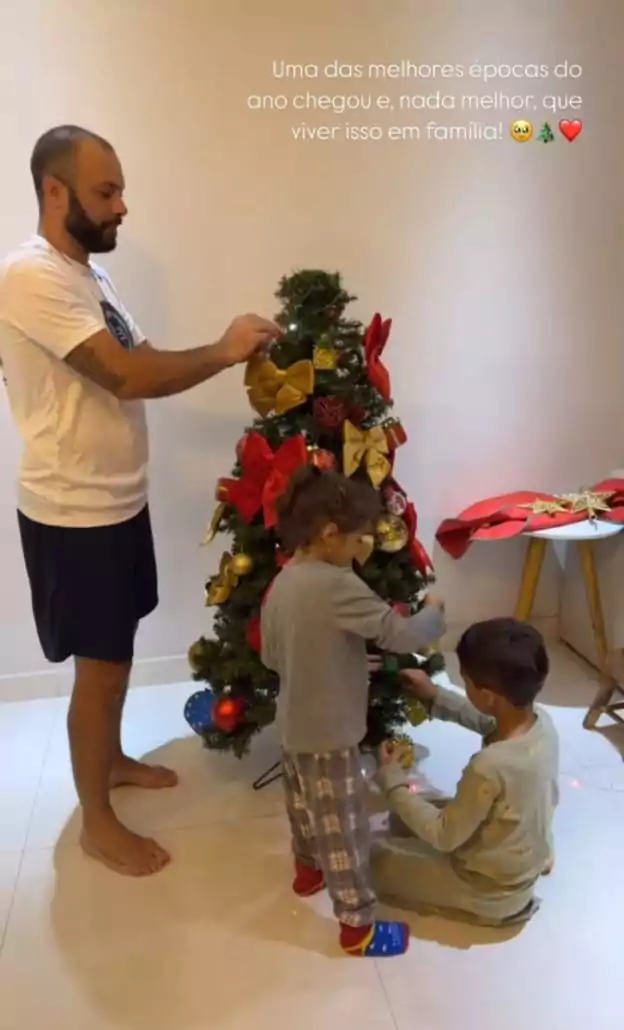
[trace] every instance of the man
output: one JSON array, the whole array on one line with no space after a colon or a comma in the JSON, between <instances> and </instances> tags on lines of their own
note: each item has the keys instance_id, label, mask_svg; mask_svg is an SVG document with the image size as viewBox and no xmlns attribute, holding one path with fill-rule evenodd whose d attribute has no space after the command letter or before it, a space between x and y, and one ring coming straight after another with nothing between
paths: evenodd
<instances>
[{"instance_id":1,"label":"man","mask_svg":"<svg viewBox=\"0 0 624 1030\"><path fill-rule=\"evenodd\" d=\"M155 841L137 836L119 822L110 804L110 789L125 783L148 788L172 787L178 779L169 769L149 767L124 755L121 745L121 718L130 674L137 626L158 604L156 569L147 497L148 443L143 400L181 393L264 349L279 332L276 324L251 314L236 318L217 343L188 350L162 351L151 346L120 301L108 275L89 261L90 254L109 252L116 247L118 229L126 215L123 171L110 143L75 125L54 128L38 139L30 164L40 212L38 233L6 261L0 272L0 354L12 410L24 442L19 491L19 526L40 643L49 662L75 661L75 683L69 710L68 727L74 777L83 815L81 842L84 851L117 872L142 876L161 870L170 857Z\"/></svg>"}]
</instances>

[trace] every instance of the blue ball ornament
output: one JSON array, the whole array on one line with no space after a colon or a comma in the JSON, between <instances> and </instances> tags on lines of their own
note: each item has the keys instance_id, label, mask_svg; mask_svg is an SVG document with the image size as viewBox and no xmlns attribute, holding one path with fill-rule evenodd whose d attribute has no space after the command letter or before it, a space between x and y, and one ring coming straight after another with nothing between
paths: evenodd
<instances>
[{"instance_id":1,"label":"blue ball ornament","mask_svg":"<svg viewBox=\"0 0 624 1030\"><path fill-rule=\"evenodd\" d=\"M214 695L210 689L203 689L193 694L187 701L184 710L184 716L187 723L196 734L201 735L212 726L212 713L215 700Z\"/></svg>"}]
</instances>

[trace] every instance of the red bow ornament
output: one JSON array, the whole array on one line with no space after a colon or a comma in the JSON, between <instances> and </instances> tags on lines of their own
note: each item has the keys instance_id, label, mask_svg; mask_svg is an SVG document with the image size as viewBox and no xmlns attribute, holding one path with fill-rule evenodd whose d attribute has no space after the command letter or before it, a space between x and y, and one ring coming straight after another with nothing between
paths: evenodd
<instances>
[{"instance_id":1,"label":"red bow ornament","mask_svg":"<svg viewBox=\"0 0 624 1030\"><path fill-rule=\"evenodd\" d=\"M392 323L391 319L383 320L380 314L376 312L365 334L364 347L366 365L369 381L378 391L386 402L391 402L391 386L389 372L380 360L388 339Z\"/></svg>"},{"instance_id":2,"label":"red bow ornament","mask_svg":"<svg viewBox=\"0 0 624 1030\"><path fill-rule=\"evenodd\" d=\"M535 532L589 520L602 520L624 524L624 479L614 479L601 482L590 489L573 494L557 495L528 491L521 491L482 500L462 511L456 518L443 520L437 531L436 538L440 545L451 557L458 559L464 555L473 541L513 538L526 532Z\"/></svg>"},{"instance_id":3,"label":"red bow ornament","mask_svg":"<svg viewBox=\"0 0 624 1030\"><path fill-rule=\"evenodd\" d=\"M270 528L277 523L276 502L283 493L295 471L308 462L308 454L304 436L298 435L290 438L274 452L264 437L257 433L249 433L242 448L240 459L243 473L240 479L220 479L217 489L217 500L233 504L245 523L250 523L263 508L265 525Z\"/></svg>"}]
</instances>

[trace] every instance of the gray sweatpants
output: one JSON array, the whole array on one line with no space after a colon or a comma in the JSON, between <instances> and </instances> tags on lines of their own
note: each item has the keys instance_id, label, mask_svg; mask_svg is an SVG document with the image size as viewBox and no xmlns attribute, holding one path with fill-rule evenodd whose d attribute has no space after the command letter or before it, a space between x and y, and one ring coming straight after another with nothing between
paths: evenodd
<instances>
[{"instance_id":1,"label":"gray sweatpants","mask_svg":"<svg viewBox=\"0 0 624 1030\"><path fill-rule=\"evenodd\" d=\"M352 749L322 754L294 754L282 752L286 805L292 833L293 852L297 862L322 871L328 891L333 902L335 915L342 923L355 927L372 924L376 898L371 882L370 865L371 833L366 801L366 789L361 770L359 750Z\"/></svg>"},{"instance_id":2,"label":"gray sweatpants","mask_svg":"<svg viewBox=\"0 0 624 1030\"><path fill-rule=\"evenodd\" d=\"M381 901L391 906L415 911L421 914L435 914L480 925L501 927L527 921L540 906L530 888L511 891L490 882L486 884L476 876L472 880L460 877L454 867L451 856L442 853L415 837L393 812L390 817L389 834L385 839L375 842L371 856L371 869L372 881ZM431 798L436 807L444 807L447 799Z\"/></svg>"}]
</instances>

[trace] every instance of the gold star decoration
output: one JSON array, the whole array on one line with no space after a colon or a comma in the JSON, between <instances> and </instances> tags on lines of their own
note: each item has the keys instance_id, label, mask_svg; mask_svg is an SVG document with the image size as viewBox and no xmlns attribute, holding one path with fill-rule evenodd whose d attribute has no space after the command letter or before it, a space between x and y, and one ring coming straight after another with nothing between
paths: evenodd
<instances>
[{"instance_id":1,"label":"gold star decoration","mask_svg":"<svg viewBox=\"0 0 624 1030\"><path fill-rule=\"evenodd\" d=\"M613 491L607 492L594 492L590 490L584 489L576 493L562 495L559 499L565 503L572 514L586 513L589 520L596 520L600 513L608 512L610 509L609 500L615 495Z\"/></svg>"},{"instance_id":2,"label":"gold star decoration","mask_svg":"<svg viewBox=\"0 0 624 1030\"><path fill-rule=\"evenodd\" d=\"M539 499L529 504L520 505L523 508L529 509L533 515L546 515L553 516L559 513L567 512L569 509L558 499L553 500L543 499Z\"/></svg>"}]
</instances>

